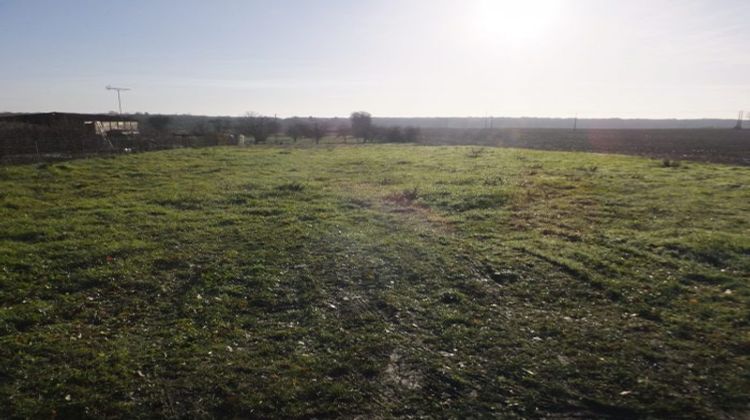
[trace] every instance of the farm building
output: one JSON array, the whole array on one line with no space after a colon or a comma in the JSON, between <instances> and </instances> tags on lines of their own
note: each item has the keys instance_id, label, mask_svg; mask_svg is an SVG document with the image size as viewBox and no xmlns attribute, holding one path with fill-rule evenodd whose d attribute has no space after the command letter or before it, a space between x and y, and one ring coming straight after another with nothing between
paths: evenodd
<instances>
[{"instance_id":1,"label":"farm building","mask_svg":"<svg viewBox=\"0 0 750 420\"><path fill-rule=\"evenodd\" d=\"M139 133L138 120L118 115L86 114L64 113L53 112L51 113L15 114L0 116L0 155L52 153L75 153L117 149L130 142L129 138Z\"/></svg>"},{"instance_id":2,"label":"farm building","mask_svg":"<svg viewBox=\"0 0 750 420\"><path fill-rule=\"evenodd\" d=\"M82 131L88 134L93 134L103 136L116 133L125 135L138 134L138 121L134 119L117 115L89 114L61 113L53 112L50 113L20 114L0 117L0 122L11 122L28 124L55 129L67 129L77 131Z\"/></svg>"}]
</instances>

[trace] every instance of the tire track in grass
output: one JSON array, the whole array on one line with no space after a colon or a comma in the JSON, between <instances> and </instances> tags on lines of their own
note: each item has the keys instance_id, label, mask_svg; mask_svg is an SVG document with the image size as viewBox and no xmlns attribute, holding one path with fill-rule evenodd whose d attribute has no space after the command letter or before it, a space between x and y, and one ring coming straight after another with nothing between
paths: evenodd
<instances>
[{"instance_id":1,"label":"tire track in grass","mask_svg":"<svg viewBox=\"0 0 750 420\"><path fill-rule=\"evenodd\" d=\"M365 337L380 344L369 343L369 356L377 369L368 380L369 392L377 396L370 401L376 407L394 409L402 404L407 393L416 400L422 387L419 379L424 376L416 366L410 366L411 360L418 357L414 350L423 347L422 338L426 333L417 326L419 316L404 303L419 292L413 290L426 274L413 267L415 262L430 251L423 223L410 217L403 217L404 213L394 213L382 206L359 205L347 212L343 223L332 226L313 248L317 250L314 265L304 267L303 271L313 274L325 273L322 285L325 300L318 303L329 322L336 322L341 333L351 337ZM369 202L369 198L347 196L341 197L341 205L348 205L354 200L359 203ZM404 292L413 295L405 299ZM433 273L438 281L440 273ZM354 346L359 339L353 338Z\"/></svg>"},{"instance_id":2,"label":"tire track in grass","mask_svg":"<svg viewBox=\"0 0 750 420\"><path fill-rule=\"evenodd\" d=\"M486 267L469 257L461 241L426 209L414 210L403 207L412 207L413 202L395 202L387 197L382 203L359 207L366 215L366 228L360 213L360 229L369 228L368 232L357 234L357 228L336 235L329 242L337 242L340 248L328 263L346 277L358 277L359 281L344 283L331 290L333 311L366 314L380 320L390 351L379 355L380 371L376 406L389 407L393 415L424 415L435 409L470 407L474 411L488 413L487 402L476 401L480 391L493 388L493 381L486 374L476 373L469 380L453 374L451 365L460 370L471 364L480 372L484 360L481 352L470 349L458 351L448 344L452 339L445 336L445 314L435 304L445 305L453 303L454 290L464 290L473 302L478 294L490 298L476 304L483 312L496 310L497 306L488 302L500 297L497 289L487 277ZM358 196L355 200L368 202L373 198ZM435 294L442 290L442 294L435 303ZM477 313L473 303L468 313ZM470 330L468 338L477 332Z\"/></svg>"}]
</instances>

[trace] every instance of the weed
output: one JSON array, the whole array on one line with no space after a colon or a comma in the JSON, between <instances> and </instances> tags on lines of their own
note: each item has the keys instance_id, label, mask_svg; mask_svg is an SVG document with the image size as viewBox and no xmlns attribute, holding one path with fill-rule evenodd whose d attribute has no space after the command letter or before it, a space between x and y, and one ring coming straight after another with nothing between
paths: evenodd
<instances>
[{"instance_id":1,"label":"weed","mask_svg":"<svg viewBox=\"0 0 750 420\"><path fill-rule=\"evenodd\" d=\"M390 194L386 198L386 200L398 205L406 206L410 205L419 198L419 191L417 187L409 189L405 189L397 193Z\"/></svg>"},{"instance_id":2,"label":"weed","mask_svg":"<svg viewBox=\"0 0 750 420\"><path fill-rule=\"evenodd\" d=\"M505 183L505 179L501 176L494 175L496 176L490 176L483 179L482 184L488 186L495 186L502 185Z\"/></svg>"},{"instance_id":3,"label":"weed","mask_svg":"<svg viewBox=\"0 0 750 420\"><path fill-rule=\"evenodd\" d=\"M390 177L385 177L381 179L380 179L378 183L381 185L385 186L388 185L393 185L398 183L396 180Z\"/></svg>"},{"instance_id":4,"label":"weed","mask_svg":"<svg viewBox=\"0 0 750 420\"><path fill-rule=\"evenodd\" d=\"M290 183L285 183L277 186L274 188L278 191L289 192L300 192L304 190L305 190L305 185L298 182L288 182Z\"/></svg>"},{"instance_id":5,"label":"weed","mask_svg":"<svg viewBox=\"0 0 750 420\"><path fill-rule=\"evenodd\" d=\"M471 148L467 154L467 157L474 159L478 158L485 154L485 152L486 152L484 148Z\"/></svg>"}]
</instances>

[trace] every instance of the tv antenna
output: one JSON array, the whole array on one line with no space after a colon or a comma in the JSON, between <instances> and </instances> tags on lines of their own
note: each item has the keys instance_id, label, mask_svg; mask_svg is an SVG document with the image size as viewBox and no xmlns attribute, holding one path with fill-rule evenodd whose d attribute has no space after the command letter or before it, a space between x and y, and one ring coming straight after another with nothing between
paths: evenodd
<instances>
[{"instance_id":1,"label":"tv antenna","mask_svg":"<svg viewBox=\"0 0 750 420\"><path fill-rule=\"evenodd\" d=\"M121 95L121 91L127 91L131 90L130 88L118 87L114 87L108 84L105 88L108 90L113 90L117 92L118 107L119 113L120 114L122 114Z\"/></svg>"}]
</instances>

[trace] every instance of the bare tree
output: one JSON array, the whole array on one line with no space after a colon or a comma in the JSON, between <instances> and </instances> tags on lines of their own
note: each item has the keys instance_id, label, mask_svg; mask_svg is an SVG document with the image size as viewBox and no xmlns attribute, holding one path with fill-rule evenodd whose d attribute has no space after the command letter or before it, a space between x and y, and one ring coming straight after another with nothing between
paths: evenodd
<instances>
[{"instance_id":1,"label":"bare tree","mask_svg":"<svg viewBox=\"0 0 750 420\"><path fill-rule=\"evenodd\" d=\"M408 126L404 128L403 133L403 140L406 142L415 142L418 140L420 133L420 129L417 127L412 126Z\"/></svg>"},{"instance_id":2,"label":"bare tree","mask_svg":"<svg viewBox=\"0 0 750 420\"><path fill-rule=\"evenodd\" d=\"M307 124L307 128L309 137L313 139L317 145L320 141L328 132L328 126L325 122L317 120L310 119L311 121Z\"/></svg>"},{"instance_id":3,"label":"bare tree","mask_svg":"<svg viewBox=\"0 0 750 420\"><path fill-rule=\"evenodd\" d=\"M278 118L259 115L252 113L247 113L241 125L244 133L252 135L256 143L265 143L271 135L278 133L280 129Z\"/></svg>"},{"instance_id":4,"label":"bare tree","mask_svg":"<svg viewBox=\"0 0 750 420\"><path fill-rule=\"evenodd\" d=\"M373 132L372 119L371 114L363 111L352 113L350 117L351 123L352 133L354 137L361 138L365 143L372 139Z\"/></svg>"},{"instance_id":5,"label":"bare tree","mask_svg":"<svg viewBox=\"0 0 750 420\"><path fill-rule=\"evenodd\" d=\"M294 119L287 127L286 132L287 136L291 137L295 143L301 137L306 137L308 130L307 126L304 122Z\"/></svg>"},{"instance_id":6,"label":"bare tree","mask_svg":"<svg viewBox=\"0 0 750 420\"><path fill-rule=\"evenodd\" d=\"M347 144L348 137L352 135L352 133L351 126L343 124L341 124L337 127L336 132L336 138L338 139L343 138L345 144L346 142Z\"/></svg>"},{"instance_id":7,"label":"bare tree","mask_svg":"<svg viewBox=\"0 0 750 420\"><path fill-rule=\"evenodd\" d=\"M215 133L223 133L231 128L231 121L227 118L217 117L219 118L213 118L208 121L212 128Z\"/></svg>"}]
</instances>

